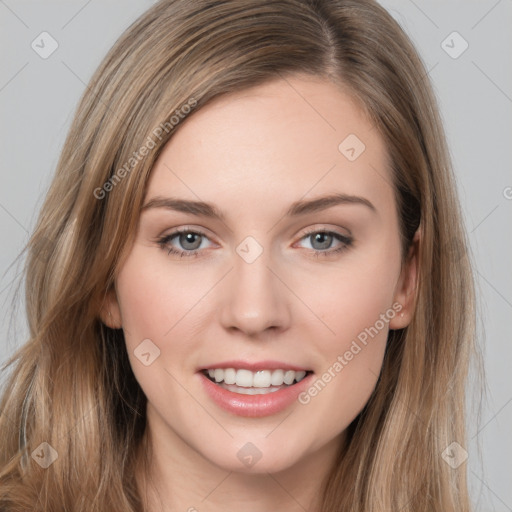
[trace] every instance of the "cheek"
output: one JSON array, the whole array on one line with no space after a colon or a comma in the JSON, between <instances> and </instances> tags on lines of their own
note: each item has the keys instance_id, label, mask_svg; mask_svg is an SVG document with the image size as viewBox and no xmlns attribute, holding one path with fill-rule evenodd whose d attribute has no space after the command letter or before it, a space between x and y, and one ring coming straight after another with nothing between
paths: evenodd
<instances>
[{"instance_id":1,"label":"cheek","mask_svg":"<svg viewBox=\"0 0 512 512\"><path fill-rule=\"evenodd\" d=\"M190 279L190 273L174 266L166 264L164 255L154 249L149 251L144 246L135 248L123 267L117 279L118 298L122 315L123 328L133 344L137 339L152 338L161 341L172 338L182 325L187 323L189 312L194 314L193 310L205 293L205 279Z\"/></svg>"},{"instance_id":2,"label":"cheek","mask_svg":"<svg viewBox=\"0 0 512 512\"><path fill-rule=\"evenodd\" d=\"M400 266L399 251L392 246L386 253L384 245L362 257L355 253L346 258L338 267L323 271L322 275L315 275L316 286L310 280L304 284L303 293L309 290L307 303L324 323L325 327L322 337L329 347L329 352L341 350L361 333L365 332L377 323L378 331L385 331L378 339L385 338L389 320L396 314L392 308L395 286L398 279ZM382 314L386 314L384 327L380 320Z\"/></svg>"},{"instance_id":3,"label":"cheek","mask_svg":"<svg viewBox=\"0 0 512 512\"><path fill-rule=\"evenodd\" d=\"M309 387L299 397L299 403L304 406L304 413L311 425L318 447L327 439L334 437L347 428L368 402L377 382L381 370L389 328L389 320L395 311L387 307L386 294L371 293L363 288L358 288L357 292L348 297L343 294L333 298L337 304L336 309L325 315L325 321L335 334L325 334L315 342L314 353L322 354L321 363L317 368L315 378ZM321 423L313 418L322 418Z\"/></svg>"},{"instance_id":4,"label":"cheek","mask_svg":"<svg viewBox=\"0 0 512 512\"><path fill-rule=\"evenodd\" d=\"M318 312L323 324L316 322L315 327L311 327L311 339L315 345L314 352L322 355L315 382L305 393L301 403L310 407L312 416L331 418L324 426L331 429L333 435L343 426L347 426L363 408L375 387L382 365L389 329L389 323L397 313L392 307L395 283L398 278L400 262L399 251L391 247L383 258L384 245L377 250L360 258L347 258L337 271L326 274L309 295L308 303L313 311Z\"/></svg>"},{"instance_id":5,"label":"cheek","mask_svg":"<svg viewBox=\"0 0 512 512\"><path fill-rule=\"evenodd\" d=\"M121 313L127 351L132 369L137 380L150 402L154 404L157 410L166 411L172 402L175 414L190 401L179 385L180 378L179 373L193 367L189 354L194 351L194 341L197 337L190 320L197 314L201 307L200 299L205 295L205 279L191 281L189 274L166 265L164 260L158 254L153 255L143 247L134 249L126 261L117 278L116 286Z\"/></svg>"},{"instance_id":6,"label":"cheek","mask_svg":"<svg viewBox=\"0 0 512 512\"><path fill-rule=\"evenodd\" d=\"M165 389L167 395L173 375L180 372L193 373L196 369L194 357L201 339L201 333L208 304L205 294L215 286L216 277L211 271L207 273L187 271L184 267L166 261L166 255L142 245L135 247L118 275L116 286L127 350L135 376L149 397L153 391ZM155 362L146 367L140 359L141 352L151 354L145 358ZM141 347L146 346L150 349L142 352Z\"/></svg>"},{"instance_id":7,"label":"cheek","mask_svg":"<svg viewBox=\"0 0 512 512\"><path fill-rule=\"evenodd\" d=\"M371 279L358 279L354 276L343 280L334 281L331 286L330 293L318 298L318 308L323 311L322 319L326 327L315 351L323 356L323 367L339 374L342 370L346 378L341 379L347 387L360 389L365 380L371 384L374 380L372 372L378 374L384 354L390 321L396 313L391 307L389 290L385 287L378 289Z\"/></svg>"}]
</instances>

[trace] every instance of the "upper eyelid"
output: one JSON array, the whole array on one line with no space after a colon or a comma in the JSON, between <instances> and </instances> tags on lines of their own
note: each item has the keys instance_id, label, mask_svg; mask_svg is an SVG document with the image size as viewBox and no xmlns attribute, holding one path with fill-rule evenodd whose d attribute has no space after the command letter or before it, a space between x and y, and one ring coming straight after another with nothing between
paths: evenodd
<instances>
[{"instance_id":1,"label":"upper eyelid","mask_svg":"<svg viewBox=\"0 0 512 512\"><path fill-rule=\"evenodd\" d=\"M193 233L201 235L210 238L212 237L208 233L208 231L201 228L190 227L188 226L183 227L179 227L172 229L169 233L161 235L158 238L160 239L169 237L173 237L179 234L184 233Z\"/></svg>"},{"instance_id":2,"label":"upper eyelid","mask_svg":"<svg viewBox=\"0 0 512 512\"><path fill-rule=\"evenodd\" d=\"M339 232L340 228L333 228L327 227L324 225L320 225L323 227L317 227L307 228L305 232L304 231L301 237L301 238L310 234L320 232L334 233L346 238L352 238L352 232L347 228L341 228L347 231L347 233L345 233Z\"/></svg>"}]
</instances>

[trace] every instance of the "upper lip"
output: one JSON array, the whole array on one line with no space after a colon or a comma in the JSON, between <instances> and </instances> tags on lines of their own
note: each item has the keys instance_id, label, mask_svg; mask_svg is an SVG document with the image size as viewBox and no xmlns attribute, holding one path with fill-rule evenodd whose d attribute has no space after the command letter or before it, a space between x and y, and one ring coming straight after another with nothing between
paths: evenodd
<instances>
[{"instance_id":1,"label":"upper lip","mask_svg":"<svg viewBox=\"0 0 512 512\"><path fill-rule=\"evenodd\" d=\"M213 363L207 366L201 367L200 371L211 369L224 369L229 368L250 370L254 372L260 370L274 370L278 369L300 371L310 371L308 368L278 361L270 360L251 362L238 360L234 361L225 361L217 363Z\"/></svg>"}]
</instances>

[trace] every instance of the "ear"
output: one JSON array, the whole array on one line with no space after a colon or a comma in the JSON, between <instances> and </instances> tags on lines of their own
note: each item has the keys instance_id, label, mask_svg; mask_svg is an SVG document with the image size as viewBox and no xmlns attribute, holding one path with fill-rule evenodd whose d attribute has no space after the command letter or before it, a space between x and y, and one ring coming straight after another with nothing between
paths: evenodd
<instances>
[{"instance_id":1,"label":"ear","mask_svg":"<svg viewBox=\"0 0 512 512\"><path fill-rule=\"evenodd\" d=\"M105 295L99 309L99 315L103 323L109 327L113 329L118 329L122 328L122 321L120 309L115 288L115 285L112 285Z\"/></svg>"},{"instance_id":2,"label":"ear","mask_svg":"<svg viewBox=\"0 0 512 512\"><path fill-rule=\"evenodd\" d=\"M403 265L399 279L396 286L393 300L393 304L399 303L402 307L397 313L394 318L389 321L389 328L395 330L407 327L411 321L416 305L416 291L418 283L419 251L422 235L420 226L414 236L408 254L406 261Z\"/></svg>"}]
</instances>

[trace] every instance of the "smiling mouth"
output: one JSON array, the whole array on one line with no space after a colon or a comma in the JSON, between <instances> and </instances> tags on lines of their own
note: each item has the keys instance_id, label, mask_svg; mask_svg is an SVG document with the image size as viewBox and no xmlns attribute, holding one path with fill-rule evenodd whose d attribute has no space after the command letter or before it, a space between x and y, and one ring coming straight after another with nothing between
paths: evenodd
<instances>
[{"instance_id":1,"label":"smiling mouth","mask_svg":"<svg viewBox=\"0 0 512 512\"><path fill-rule=\"evenodd\" d=\"M245 369L224 368L220 369L206 369L201 371L208 379L224 389L237 393L251 395L271 393L295 385L313 372L303 370L299 371L278 369L272 370L260 370L255 372Z\"/></svg>"}]
</instances>

